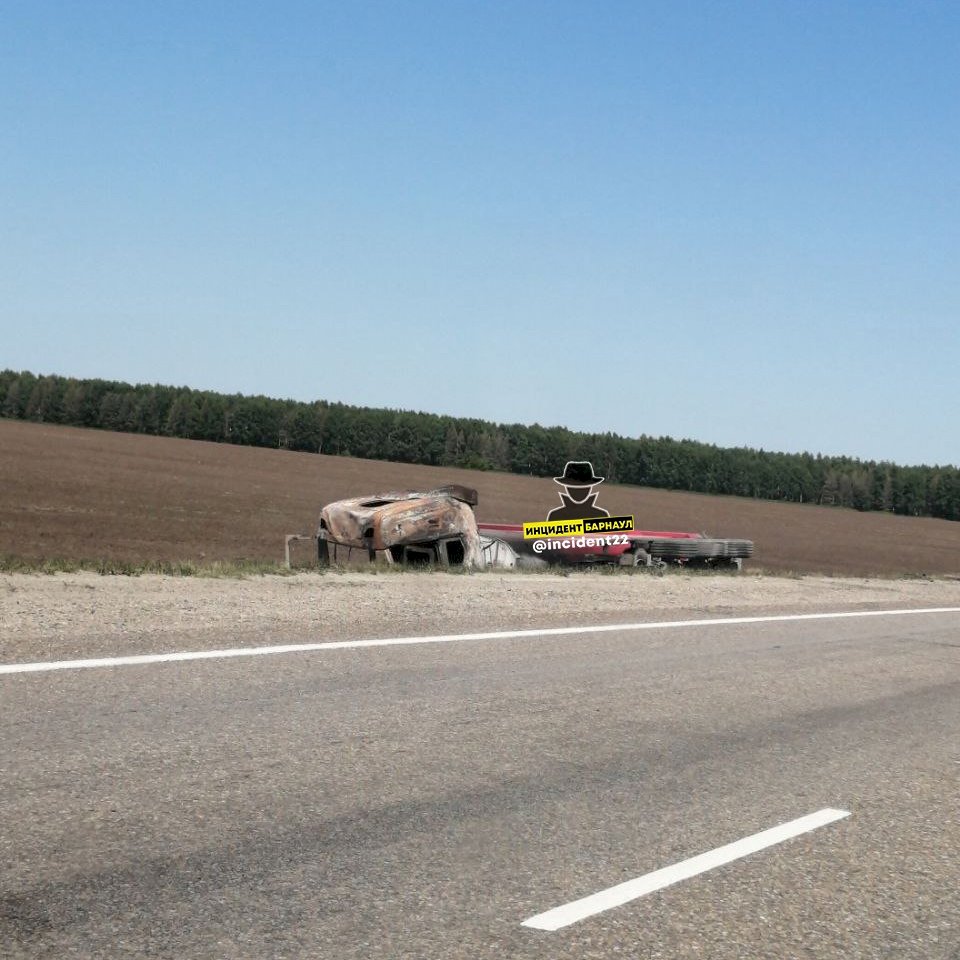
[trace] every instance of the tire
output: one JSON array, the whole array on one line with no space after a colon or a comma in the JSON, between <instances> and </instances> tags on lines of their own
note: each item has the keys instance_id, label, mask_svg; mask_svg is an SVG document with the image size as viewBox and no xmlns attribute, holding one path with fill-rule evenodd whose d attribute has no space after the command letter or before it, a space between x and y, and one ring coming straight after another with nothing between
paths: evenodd
<instances>
[{"instance_id":1,"label":"tire","mask_svg":"<svg viewBox=\"0 0 960 960\"><path fill-rule=\"evenodd\" d=\"M668 560L688 560L699 556L699 540L691 538L657 538L651 542L650 552L653 556Z\"/></svg>"},{"instance_id":2,"label":"tire","mask_svg":"<svg viewBox=\"0 0 960 960\"><path fill-rule=\"evenodd\" d=\"M730 539L723 541L726 547L724 555L728 558L735 559L749 558L753 556L754 545L752 541L743 539Z\"/></svg>"},{"instance_id":3,"label":"tire","mask_svg":"<svg viewBox=\"0 0 960 960\"><path fill-rule=\"evenodd\" d=\"M704 539L698 542L697 553L697 559L711 559L725 556L725 541L714 539Z\"/></svg>"}]
</instances>

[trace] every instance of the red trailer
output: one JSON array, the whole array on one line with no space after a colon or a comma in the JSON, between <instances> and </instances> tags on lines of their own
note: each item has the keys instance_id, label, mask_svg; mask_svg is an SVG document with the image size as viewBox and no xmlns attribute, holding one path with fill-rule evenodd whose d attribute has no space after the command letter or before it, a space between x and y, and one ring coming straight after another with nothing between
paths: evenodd
<instances>
[{"instance_id":1,"label":"red trailer","mask_svg":"<svg viewBox=\"0 0 960 960\"><path fill-rule=\"evenodd\" d=\"M753 544L750 540L709 538L700 533L675 531L629 530L622 533L524 539L522 524L477 524L481 536L504 541L509 544L520 557L537 558L548 564L614 564L630 566L659 566L669 563L685 565L741 567L742 560L753 556Z\"/></svg>"}]
</instances>

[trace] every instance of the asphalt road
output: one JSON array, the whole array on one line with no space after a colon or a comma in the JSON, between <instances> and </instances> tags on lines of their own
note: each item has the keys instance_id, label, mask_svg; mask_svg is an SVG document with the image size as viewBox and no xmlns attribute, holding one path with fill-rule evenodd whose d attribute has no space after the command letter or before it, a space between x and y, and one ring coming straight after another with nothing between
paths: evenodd
<instances>
[{"instance_id":1,"label":"asphalt road","mask_svg":"<svg viewBox=\"0 0 960 960\"><path fill-rule=\"evenodd\" d=\"M960 960L960 615L954 614L791 622L345 650L251 658L0 676L0 957L320 958L911 958ZM844 819L553 932L522 926L531 916L829 806L851 812Z\"/></svg>"}]
</instances>

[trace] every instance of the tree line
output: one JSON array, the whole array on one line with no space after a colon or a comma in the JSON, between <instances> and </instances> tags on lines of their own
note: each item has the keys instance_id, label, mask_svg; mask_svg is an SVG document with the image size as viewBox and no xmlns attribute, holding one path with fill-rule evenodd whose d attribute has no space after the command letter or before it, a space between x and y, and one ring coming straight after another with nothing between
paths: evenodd
<instances>
[{"instance_id":1,"label":"tree line","mask_svg":"<svg viewBox=\"0 0 960 960\"><path fill-rule=\"evenodd\" d=\"M500 423L409 411L360 407L321 400L306 402L196 390L189 388L64 377L6 370L0 373L0 417L32 421L419 464L504 471L535 476L555 476L567 460L588 460L610 482L761 499L806 502L960 521L960 470L955 466L904 466L845 457L781 453L745 448L724 448L685 439L645 436L629 438L610 433L581 433L558 427Z\"/></svg>"}]
</instances>

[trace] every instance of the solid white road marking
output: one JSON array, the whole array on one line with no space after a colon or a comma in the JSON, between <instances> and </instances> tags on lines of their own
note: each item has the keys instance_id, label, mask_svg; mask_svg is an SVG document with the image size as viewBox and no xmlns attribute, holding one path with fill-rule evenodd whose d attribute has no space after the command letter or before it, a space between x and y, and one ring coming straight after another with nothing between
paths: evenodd
<instances>
[{"instance_id":1,"label":"solid white road marking","mask_svg":"<svg viewBox=\"0 0 960 960\"><path fill-rule=\"evenodd\" d=\"M849 816L849 811L827 808L811 814L731 843L713 850L537 915L524 921L522 925L536 929L554 931L699 874L744 857L763 849Z\"/></svg>"},{"instance_id":2,"label":"solid white road marking","mask_svg":"<svg viewBox=\"0 0 960 960\"><path fill-rule=\"evenodd\" d=\"M780 615L673 621L655 621L608 625L596 625L444 635L352 640L178 652L58 661L0 664L0 675L163 663L349 649L491 640L535 638L616 632L782 622L928 614L960 613L960 607L925 608Z\"/></svg>"}]
</instances>

